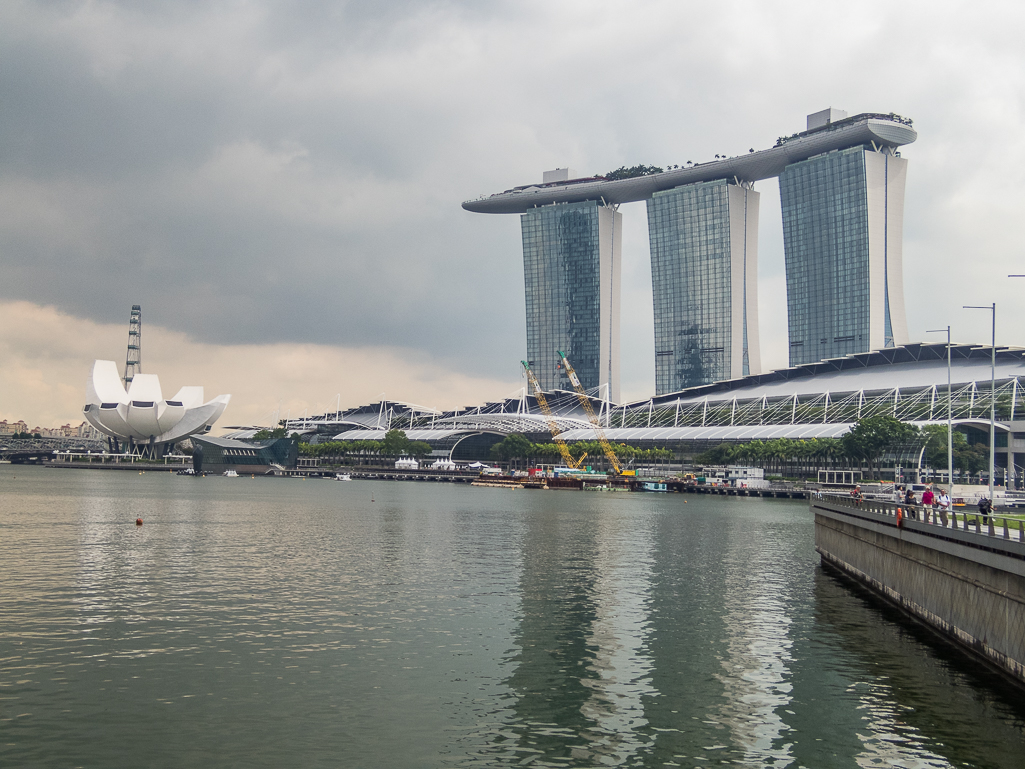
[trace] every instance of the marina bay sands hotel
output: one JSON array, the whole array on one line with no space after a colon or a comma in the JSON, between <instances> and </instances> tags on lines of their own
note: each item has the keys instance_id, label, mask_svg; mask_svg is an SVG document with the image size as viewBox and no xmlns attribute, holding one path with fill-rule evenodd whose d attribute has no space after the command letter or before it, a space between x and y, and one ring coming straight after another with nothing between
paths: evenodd
<instances>
[{"instance_id":1,"label":"marina bay sands hotel","mask_svg":"<svg viewBox=\"0 0 1025 769\"><path fill-rule=\"evenodd\" d=\"M467 211L520 215L525 276L528 359L544 389L571 389L556 352L565 351L586 388L607 385L611 401L619 401L621 225L620 203L646 200L654 303L656 395L761 372L758 333L757 272L759 194L753 183L778 176L782 208L791 366L905 344L907 335L902 278L902 220L907 161L897 151L917 138L910 121L893 114L860 114L850 117L840 110L830 109L808 116L806 131L782 138L770 149L628 178L578 177L566 168L544 173L543 181L461 204Z\"/></svg>"}]
</instances>

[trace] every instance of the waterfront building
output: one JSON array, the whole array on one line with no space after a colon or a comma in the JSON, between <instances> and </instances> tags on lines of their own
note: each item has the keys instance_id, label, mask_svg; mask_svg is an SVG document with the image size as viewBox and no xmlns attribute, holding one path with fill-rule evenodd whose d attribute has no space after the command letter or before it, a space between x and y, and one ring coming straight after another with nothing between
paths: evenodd
<instances>
[{"instance_id":1,"label":"waterfront building","mask_svg":"<svg viewBox=\"0 0 1025 769\"><path fill-rule=\"evenodd\" d=\"M554 274L577 275L556 255L558 239L538 245L542 221L559 219L558 211L612 209L625 202L648 201L656 332L656 390L660 394L714 379L759 372L756 309L757 222L739 212L741 193L748 208L758 200L751 186L761 179L779 177L783 200L788 302L792 364L903 344L907 339L901 272L902 214L906 163L896 150L918 138L909 120L894 114L865 113L851 116L833 108L808 116L806 131L779 138L772 148L627 178L580 177L568 168L545 173L543 183L525 185L462 203L465 210L482 213L518 213L523 217L525 267L531 270L539 258ZM567 346L566 307L587 307L594 290L585 277L578 299L574 282L549 288L548 279L527 275L527 350L544 389L562 386L556 358L560 343ZM569 357L589 388L606 379L594 379L591 347L584 346ZM601 314L600 339L618 339L618 279L614 279L613 308ZM702 262L710 252L722 254L723 271L708 285L690 286L689 281L709 267ZM598 370L609 368L608 381L614 381L618 346L610 343L608 351L599 353ZM726 187L726 201L698 200L698 190L714 199L718 187ZM701 233L690 225L699 220L712 232ZM585 336L575 315L577 337ZM612 269L619 270L618 248Z\"/></svg>"},{"instance_id":2,"label":"waterfront building","mask_svg":"<svg viewBox=\"0 0 1025 769\"><path fill-rule=\"evenodd\" d=\"M232 470L239 474L280 475L285 471L297 468L299 439L292 437L240 440L197 435L191 438L193 446L193 469L197 472L220 474Z\"/></svg>"},{"instance_id":3,"label":"waterfront building","mask_svg":"<svg viewBox=\"0 0 1025 769\"><path fill-rule=\"evenodd\" d=\"M111 438L113 450L139 451L151 457L160 457L167 445L199 433L208 432L227 406L231 395L221 395L205 403L203 387L196 386L183 387L170 400L163 397L158 377L151 374L135 374L126 392L114 361L96 360L87 383L86 403L83 409L84 418L98 431Z\"/></svg>"},{"instance_id":4,"label":"waterfront building","mask_svg":"<svg viewBox=\"0 0 1025 769\"><path fill-rule=\"evenodd\" d=\"M74 431L74 437L90 439L101 439L103 436L96 428L86 421L83 421Z\"/></svg>"},{"instance_id":5,"label":"waterfront building","mask_svg":"<svg viewBox=\"0 0 1025 769\"><path fill-rule=\"evenodd\" d=\"M655 330L655 383L657 396L689 387L761 372L758 338L757 292L757 241L759 194L749 187L719 180L696 183L654 193L647 203Z\"/></svg>"},{"instance_id":6,"label":"waterfront building","mask_svg":"<svg viewBox=\"0 0 1025 769\"><path fill-rule=\"evenodd\" d=\"M593 200L531 208L521 216L526 304L527 360L544 389L572 389L557 351L565 352L586 389L607 388L609 398L615 401L619 396L619 335L622 215L616 210Z\"/></svg>"},{"instance_id":7,"label":"waterfront building","mask_svg":"<svg viewBox=\"0 0 1025 769\"><path fill-rule=\"evenodd\" d=\"M15 422L9 423L5 420L0 421L0 435L10 435L28 432L28 424L21 420Z\"/></svg>"},{"instance_id":8,"label":"waterfront building","mask_svg":"<svg viewBox=\"0 0 1025 769\"><path fill-rule=\"evenodd\" d=\"M843 355L904 345L908 341L902 280L902 220L907 161L897 156L891 147L866 148L861 146L834 151L787 166L779 176L786 264L789 337L789 363L794 366Z\"/></svg>"},{"instance_id":9,"label":"waterfront building","mask_svg":"<svg viewBox=\"0 0 1025 769\"><path fill-rule=\"evenodd\" d=\"M951 388L948 392L947 347L946 343L914 344L842 357L690 388L617 406L593 397L592 406L609 441L642 448L670 448L686 456L726 443L788 439L841 438L861 418L885 414L919 426L946 425L948 397L956 430L966 433L969 443L988 444L990 402L996 396L996 445L998 476L1021 480L1025 451L1025 348L997 348L995 394L990 385L990 346L952 345ZM288 422L286 429L313 429L322 435L315 440L382 440L390 426L405 430L408 439L429 442L436 456L459 460L488 459L490 446L515 432L542 444L551 440L550 424L531 395L524 396L443 413L403 412L382 425L361 421L360 414L373 415L382 409L378 404ZM562 438L568 442L596 440L596 434L574 393L562 391L547 395ZM923 466L923 444L903 448L897 459L906 469Z\"/></svg>"}]
</instances>

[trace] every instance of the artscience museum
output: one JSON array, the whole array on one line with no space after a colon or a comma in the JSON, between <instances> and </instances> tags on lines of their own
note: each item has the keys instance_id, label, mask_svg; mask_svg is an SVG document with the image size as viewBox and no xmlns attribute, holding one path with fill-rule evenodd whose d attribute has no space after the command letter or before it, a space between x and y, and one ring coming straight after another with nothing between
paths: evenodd
<instances>
[{"instance_id":1,"label":"artscience museum","mask_svg":"<svg viewBox=\"0 0 1025 769\"><path fill-rule=\"evenodd\" d=\"M144 454L156 457L162 455L164 447L195 434L208 432L229 403L231 395L221 395L204 403L204 389L200 386L183 386L172 398L164 399L157 375L137 373L126 390L114 361L96 360L88 380L86 402L83 412L85 419L98 430L111 438L115 450L138 450Z\"/></svg>"}]
</instances>

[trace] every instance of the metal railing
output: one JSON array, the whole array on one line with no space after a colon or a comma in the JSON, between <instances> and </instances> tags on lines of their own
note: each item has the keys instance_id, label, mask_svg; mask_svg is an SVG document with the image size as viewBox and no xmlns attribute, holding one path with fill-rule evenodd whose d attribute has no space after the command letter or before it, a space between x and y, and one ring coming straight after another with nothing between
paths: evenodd
<instances>
[{"instance_id":1,"label":"metal railing","mask_svg":"<svg viewBox=\"0 0 1025 769\"><path fill-rule=\"evenodd\" d=\"M866 512L896 518L899 509L902 521L909 520L943 529L956 530L991 537L1021 542L1025 541L1025 519L992 512L984 516L976 511L951 509L946 511L936 507L926 507L920 504L914 505L870 498L857 499L848 494L840 494L833 492L813 492L812 501L819 499L850 510Z\"/></svg>"}]
</instances>

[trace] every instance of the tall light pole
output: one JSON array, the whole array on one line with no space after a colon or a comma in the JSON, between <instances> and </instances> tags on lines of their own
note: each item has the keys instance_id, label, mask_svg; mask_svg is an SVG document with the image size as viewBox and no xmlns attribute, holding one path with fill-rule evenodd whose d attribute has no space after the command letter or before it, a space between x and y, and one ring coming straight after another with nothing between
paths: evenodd
<instances>
[{"instance_id":1,"label":"tall light pole","mask_svg":"<svg viewBox=\"0 0 1025 769\"><path fill-rule=\"evenodd\" d=\"M989 307L985 306L962 306L966 309L975 309L992 310L992 335L991 358L991 392L990 437L989 468L989 500L992 505L994 498L995 450L995 330L996 302Z\"/></svg>"},{"instance_id":2,"label":"tall light pole","mask_svg":"<svg viewBox=\"0 0 1025 769\"><path fill-rule=\"evenodd\" d=\"M951 370L951 327L948 325L945 329L947 336L947 358L948 380L948 418L947 422L948 432L948 483L952 492L953 480L952 468L953 466L952 443L952 393ZM939 333L945 330L930 330L926 333Z\"/></svg>"}]
</instances>

